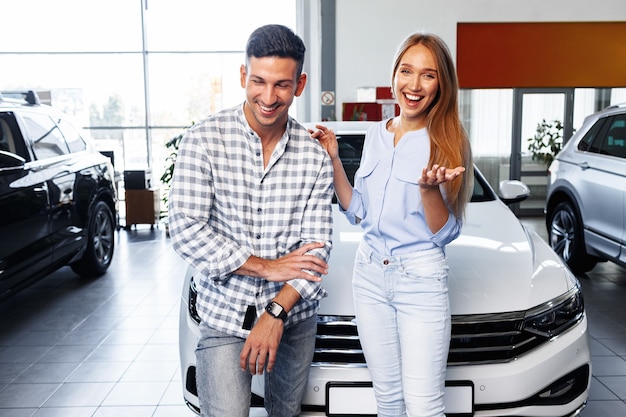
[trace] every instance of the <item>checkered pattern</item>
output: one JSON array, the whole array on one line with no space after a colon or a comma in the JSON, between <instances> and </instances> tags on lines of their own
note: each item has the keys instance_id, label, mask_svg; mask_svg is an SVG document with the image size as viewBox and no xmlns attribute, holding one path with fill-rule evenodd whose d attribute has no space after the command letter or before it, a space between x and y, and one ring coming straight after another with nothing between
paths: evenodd
<instances>
[{"instance_id":1,"label":"checkered pattern","mask_svg":"<svg viewBox=\"0 0 626 417\"><path fill-rule=\"evenodd\" d=\"M171 240L177 253L203 275L195 278L198 288L198 313L210 327L244 338L249 332L241 328L247 306L254 305L259 316L268 302L273 299L283 285L258 278L232 274L252 255L267 259L275 259L291 252L304 243L318 241L327 244L314 254L328 261L331 244L332 220L331 204L333 175L331 162L323 148L294 120L290 118L285 134L275 148L268 165L264 170L262 149L260 139L248 124L243 113L243 105L212 115L188 131L179 146L170 196L169 219ZM326 291L317 283L297 279L289 282L303 297L289 314L288 326L313 315Z\"/></svg>"}]
</instances>

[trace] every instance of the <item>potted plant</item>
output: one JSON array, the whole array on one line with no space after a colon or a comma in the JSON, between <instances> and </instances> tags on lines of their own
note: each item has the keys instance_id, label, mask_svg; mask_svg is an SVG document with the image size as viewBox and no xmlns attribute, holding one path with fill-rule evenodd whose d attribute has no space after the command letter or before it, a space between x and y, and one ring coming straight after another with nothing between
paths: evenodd
<instances>
[{"instance_id":1,"label":"potted plant","mask_svg":"<svg viewBox=\"0 0 626 417\"><path fill-rule=\"evenodd\" d=\"M159 217L164 221L166 229L166 233L169 231L168 226L167 217L169 201L169 192L173 175L178 149L180 142L185 133L194 123L192 122L191 126L185 129L178 135L170 139L165 145L170 151L169 155L166 158L166 167L160 179L161 182L164 186L164 191L162 194L163 207Z\"/></svg>"},{"instance_id":2,"label":"potted plant","mask_svg":"<svg viewBox=\"0 0 626 417\"><path fill-rule=\"evenodd\" d=\"M549 167L557 153L561 150L563 143L563 124L558 120L554 120L549 122L544 119L538 125L534 136L528 139L528 149L532 155L532 159L544 163L548 167Z\"/></svg>"}]
</instances>

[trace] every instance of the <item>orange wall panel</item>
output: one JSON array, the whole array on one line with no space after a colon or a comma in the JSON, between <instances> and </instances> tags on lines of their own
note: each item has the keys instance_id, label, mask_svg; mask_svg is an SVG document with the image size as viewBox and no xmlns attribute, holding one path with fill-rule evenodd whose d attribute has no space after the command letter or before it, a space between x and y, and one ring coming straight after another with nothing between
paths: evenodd
<instances>
[{"instance_id":1,"label":"orange wall panel","mask_svg":"<svg viewBox=\"0 0 626 417\"><path fill-rule=\"evenodd\" d=\"M535 22L531 23L457 23L457 69L461 88L549 88L572 87L626 87L626 22Z\"/></svg>"}]
</instances>

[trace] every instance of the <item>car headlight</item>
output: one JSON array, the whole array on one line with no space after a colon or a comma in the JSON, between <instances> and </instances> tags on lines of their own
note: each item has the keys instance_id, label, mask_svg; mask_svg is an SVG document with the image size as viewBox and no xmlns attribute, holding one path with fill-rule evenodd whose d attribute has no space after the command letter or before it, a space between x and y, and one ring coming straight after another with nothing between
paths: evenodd
<instances>
[{"instance_id":1,"label":"car headlight","mask_svg":"<svg viewBox=\"0 0 626 417\"><path fill-rule=\"evenodd\" d=\"M552 338L566 331L575 325L582 319L584 312L584 306L582 293L579 284L566 293L548 302L530 310L526 314L524 320L524 330L546 338Z\"/></svg>"},{"instance_id":2,"label":"car headlight","mask_svg":"<svg viewBox=\"0 0 626 417\"><path fill-rule=\"evenodd\" d=\"M200 324L200 318L197 312L196 304L197 300L197 295L198 295L195 282L192 276L189 287L188 304L188 308L190 316L196 323Z\"/></svg>"}]
</instances>

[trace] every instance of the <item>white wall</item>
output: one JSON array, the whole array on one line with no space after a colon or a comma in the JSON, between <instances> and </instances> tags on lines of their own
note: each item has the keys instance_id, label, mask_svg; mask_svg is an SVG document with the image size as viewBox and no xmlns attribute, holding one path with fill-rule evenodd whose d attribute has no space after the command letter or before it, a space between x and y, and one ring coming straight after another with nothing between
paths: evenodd
<instances>
[{"instance_id":1,"label":"white wall","mask_svg":"<svg viewBox=\"0 0 626 417\"><path fill-rule=\"evenodd\" d=\"M341 102L356 101L358 87L388 86L391 82L391 65L396 48L407 35L416 31L426 31L436 33L446 41L454 58L456 58L456 27L458 22L524 22L547 21L626 21L626 0L442 0L438 1L410 0L336 0L337 21L336 25L337 49L336 95L337 117L341 118ZM580 63L585 53L581 51L581 57L572 57L572 64Z\"/></svg>"}]
</instances>

